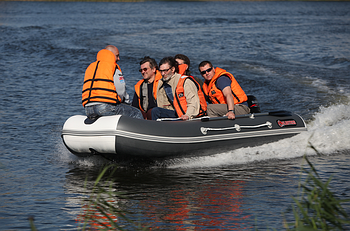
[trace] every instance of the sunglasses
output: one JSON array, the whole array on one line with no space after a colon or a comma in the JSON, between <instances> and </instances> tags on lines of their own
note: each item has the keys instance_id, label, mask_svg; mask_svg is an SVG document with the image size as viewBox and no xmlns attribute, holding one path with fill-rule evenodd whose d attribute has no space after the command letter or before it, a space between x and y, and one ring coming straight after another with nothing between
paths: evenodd
<instances>
[{"instance_id":1,"label":"sunglasses","mask_svg":"<svg viewBox=\"0 0 350 231\"><path fill-rule=\"evenodd\" d=\"M147 68L143 68L138 70L140 71L138 72L146 71L149 69Z\"/></svg>"},{"instance_id":2,"label":"sunglasses","mask_svg":"<svg viewBox=\"0 0 350 231\"><path fill-rule=\"evenodd\" d=\"M164 70L159 70L159 72L168 72L172 67L169 68Z\"/></svg>"},{"instance_id":3,"label":"sunglasses","mask_svg":"<svg viewBox=\"0 0 350 231\"><path fill-rule=\"evenodd\" d=\"M206 72L210 72L213 68L214 67L211 67L206 70L200 72L201 76L202 75L206 74Z\"/></svg>"}]
</instances>

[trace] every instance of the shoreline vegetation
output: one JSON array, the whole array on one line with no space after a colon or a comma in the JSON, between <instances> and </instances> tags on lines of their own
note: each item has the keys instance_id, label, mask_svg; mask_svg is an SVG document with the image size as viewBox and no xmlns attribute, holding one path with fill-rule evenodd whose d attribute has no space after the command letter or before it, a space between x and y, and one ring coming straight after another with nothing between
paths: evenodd
<instances>
[{"instance_id":1,"label":"shoreline vegetation","mask_svg":"<svg viewBox=\"0 0 350 231\"><path fill-rule=\"evenodd\" d=\"M153 2L157 1L162 2L273 2L277 1L282 2L350 2L350 0L0 0L0 2Z\"/></svg>"}]
</instances>

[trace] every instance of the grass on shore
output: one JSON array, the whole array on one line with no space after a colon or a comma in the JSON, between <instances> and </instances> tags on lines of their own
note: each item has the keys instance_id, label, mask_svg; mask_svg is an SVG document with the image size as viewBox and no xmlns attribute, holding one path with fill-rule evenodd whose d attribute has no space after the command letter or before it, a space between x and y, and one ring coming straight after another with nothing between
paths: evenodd
<instances>
[{"instance_id":1,"label":"grass on shore","mask_svg":"<svg viewBox=\"0 0 350 231\"><path fill-rule=\"evenodd\" d=\"M294 231L313 230L347 230L350 226L350 218L348 213L343 209L342 204L350 202L350 199L342 200L335 196L333 192L329 189L329 185L332 179L332 175L326 182L322 181L316 169L309 160L305 154L304 159L307 163L309 169L301 168L302 173L306 174L306 178L303 184L299 182L299 194L298 198L294 197L293 198L295 204L291 206L294 216L294 222L290 223L285 222L285 226L286 230ZM319 153L313 145L309 143L309 146L319 155Z\"/></svg>"}]
</instances>

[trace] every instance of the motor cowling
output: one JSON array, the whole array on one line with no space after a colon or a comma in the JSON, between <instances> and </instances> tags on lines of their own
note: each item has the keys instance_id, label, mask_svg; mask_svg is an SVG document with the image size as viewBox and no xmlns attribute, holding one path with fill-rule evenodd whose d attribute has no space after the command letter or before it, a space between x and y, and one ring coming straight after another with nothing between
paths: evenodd
<instances>
[{"instance_id":1,"label":"motor cowling","mask_svg":"<svg viewBox=\"0 0 350 231\"><path fill-rule=\"evenodd\" d=\"M260 107L258 101L256 97L252 95L247 95L248 99L247 102L250 109L250 113L259 113L261 112Z\"/></svg>"}]
</instances>

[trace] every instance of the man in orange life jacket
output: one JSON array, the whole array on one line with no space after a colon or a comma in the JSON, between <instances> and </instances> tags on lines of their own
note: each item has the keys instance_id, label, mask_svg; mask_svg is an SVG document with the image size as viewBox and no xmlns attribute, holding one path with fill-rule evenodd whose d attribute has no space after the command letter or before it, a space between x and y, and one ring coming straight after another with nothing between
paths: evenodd
<instances>
[{"instance_id":1,"label":"man in orange life jacket","mask_svg":"<svg viewBox=\"0 0 350 231\"><path fill-rule=\"evenodd\" d=\"M153 58L146 56L140 63L140 71L143 77L135 86L135 91L132 103L132 107L133 106L141 110L144 118L150 120L152 119L151 112L152 108L157 107L156 97L157 91L157 86L159 81L162 77L158 70L158 66L156 62Z\"/></svg>"},{"instance_id":2,"label":"man in orange life jacket","mask_svg":"<svg viewBox=\"0 0 350 231\"><path fill-rule=\"evenodd\" d=\"M159 118L179 118L183 120L187 120L194 117L203 115L206 110L206 104L204 96L198 83L192 78L188 76L183 76L178 73L178 67L174 57L166 57L161 60L159 64L159 70L163 78L159 81L157 89L157 107L152 109L152 119L156 120Z\"/></svg>"},{"instance_id":3,"label":"man in orange life jacket","mask_svg":"<svg viewBox=\"0 0 350 231\"><path fill-rule=\"evenodd\" d=\"M235 79L234 76L225 70L220 68L214 68L210 61L204 61L199 64L199 70L202 76L205 80L203 87L203 91L207 97L207 100L212 104L209 104L207 110L208 116L226 116L230 119L235 119L235 115L249 114L250 110L247 103L248 98L240 86Z\"/></svg>"},{"instance_id":4,"label":"man in orange life jacket","mask_svg":"<svg viewBox=\"0 0 350 231\"><path fill-rule=\"evenodd\" d=\"M94 120L102 116L106 116L119 114L141 119L143 119L142 113L138 109L123 103L128 103L129 96L126 92L125 87L125 82L120 68L117 63L120 59L119 54L119 50L114 45L109 45L104 49L100 50L97 55L97 60L89 65L85 73L82 95L82 103L85 109L86 114L88 118Z\"/></svg>"}]
</instances>

